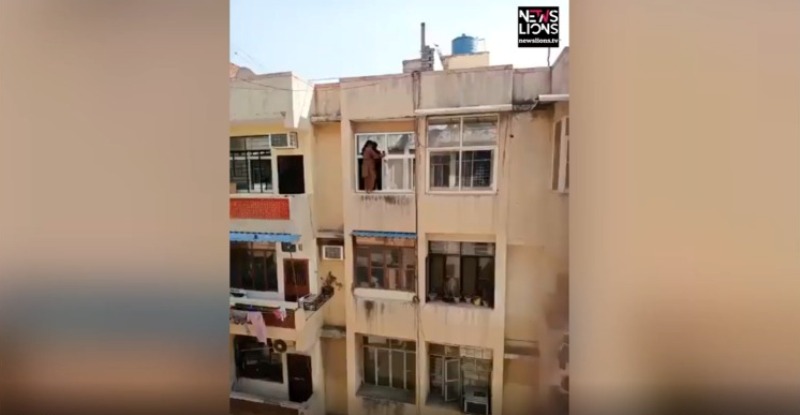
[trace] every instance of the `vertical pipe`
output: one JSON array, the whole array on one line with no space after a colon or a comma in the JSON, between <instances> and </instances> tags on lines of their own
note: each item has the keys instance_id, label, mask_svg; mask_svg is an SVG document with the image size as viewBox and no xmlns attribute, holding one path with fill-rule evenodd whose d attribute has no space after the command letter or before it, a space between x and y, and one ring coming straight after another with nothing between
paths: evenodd
<instances>
[{"instance_id":1,"label":"vertical pipe","mask_svg":"<svg viewBox=\"0 0 800 415\"><path fill-rule=\"evenodd\" d=\"M421 58L425 59L424 58L426 42L425 41L425 22L421 22L421 29L420 48Z\"/></svg>"}]
</instances>

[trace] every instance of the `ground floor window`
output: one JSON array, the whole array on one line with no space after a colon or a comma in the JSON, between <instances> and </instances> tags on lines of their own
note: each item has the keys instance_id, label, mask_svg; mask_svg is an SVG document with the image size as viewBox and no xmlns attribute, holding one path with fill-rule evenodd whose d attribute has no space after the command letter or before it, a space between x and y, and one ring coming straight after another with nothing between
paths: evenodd
<instances>
[{"instance_id":1,"label":"ground floor window","mask_svg":"<svg viewBox=\"0 0 800 415\"><path fill-rule=\"evenodd\" d=\"M393 389L401 391L414 392L416 388L416 342L370 336L364 336L363 341L363 360L362 364L363 370L363 384L373 386Z\"/></svg>"},{"instance_id":2,"label":"ground floor window","mask_svg":"<svg viewBox=\"0 0 800 415\"><path fill-rule=\"evenodd\" d=\"M283 355L270 350L268 346L259 342L255 337L241 336L236 336L234 339L236 372L237 377L261 380L270 382L283 383Z\"/></svg>"},{"instance_id":3,"label":"ground floor window","mask_svg":"<svg viewBox=\"0 0 800 415\"><path fill-rule=\"evenodd\" d=\"M487 349L436 344L429 344L428 352L429 356L430 386L429 402L451 404L470 413L483 413L488 412L491 387L492 359L492 351Z\"/></svg>"}]
</instances>

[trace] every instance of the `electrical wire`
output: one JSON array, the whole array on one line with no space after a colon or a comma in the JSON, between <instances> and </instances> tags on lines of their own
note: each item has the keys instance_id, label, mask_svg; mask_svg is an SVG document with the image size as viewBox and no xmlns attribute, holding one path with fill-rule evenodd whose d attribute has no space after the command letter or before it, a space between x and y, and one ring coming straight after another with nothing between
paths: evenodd
<instances>
[{"instance_id":1,"label":"electrical wire","mask_svg":"<svg viewBox=\"0 0 800 415\"><path fill-rule=\"evenodd\" d=\"M292 92L304 92L309 90L307 89L299 89L285 88L268 85L260 84L250 80L240 79L235 80L246 83L260 88L251 88L239 86L232 86L231 89L256 90L263 90L264 88L268 89L285 91ZM341 86L338 88L341 90L345 90L356 89L375 86L381 83L375 82L376 83L362 84L364 85ZM320 84L314 84L303 81L312 87L319 85Z\"/></svg>"}]
</instances>

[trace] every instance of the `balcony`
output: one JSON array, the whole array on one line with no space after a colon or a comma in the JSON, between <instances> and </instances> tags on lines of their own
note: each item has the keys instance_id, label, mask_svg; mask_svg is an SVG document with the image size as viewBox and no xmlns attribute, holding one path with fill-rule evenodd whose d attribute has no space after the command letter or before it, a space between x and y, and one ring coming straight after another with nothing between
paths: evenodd
<instances>
[{"instance_id":1,"label":"balcony","mask_svg":"<svg viewBox=\"0 0 800 415\"><path fill-rule=\"evenodd\" d=\"M233 415L300 415L305 408L305 404L299 404L287 401L267 399L238 392L232 392L230 396L230 414Z\"/></svg>"},{"instance_id":2,"label":"balcony","mask_svg":"<svg viewBox=\"0 0 800 415\"><path fill-rule=\"evenodd\" d=\"M295 351L299 352L308 351L320 335L323 326L325 310L329 305L330 296L312 294L302 298L297 302L247 299L247 304L236 297L230 297L230 334L237 335L255 336L256 327L247 322L248 313L253 312L261 313L265 324L267 337L273 340L282 340L288 343L289 351Z\"/></svg>"}]
</instances>

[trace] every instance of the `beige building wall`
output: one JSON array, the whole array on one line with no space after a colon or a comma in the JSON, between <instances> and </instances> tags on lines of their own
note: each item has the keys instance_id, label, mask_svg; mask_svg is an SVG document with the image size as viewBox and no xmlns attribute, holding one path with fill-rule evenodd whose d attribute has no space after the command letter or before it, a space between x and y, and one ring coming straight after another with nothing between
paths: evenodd
<instances>
[{"instance_id":1,"label":"beige building wall","mask_svg":"<svg viewBox=\"0 0 800 415\"><path fill-rule=\"evenodd\" d=\"M324 338L318 344L323 369L321 394L326 414L419 414L416 405L367 399L358 395L362 380L361 336L369 335L416 341L416 398L422 414L455 414L454 410L426 404L429 387L428 343L487 348L492 351L492 413L532 413L540 404L554 365L556 333L548 328L544 318L547 296L554 291L556 276L568 272L568 196L550 190L554 122L569 113L566 102L538 108L515 108L533 103L538 95L565 89L568 58L559 58L557 69L540 68L514 69L508 65L421 73L418 78L419 91L415 91L415 74L346 78L336 84L317 86L310 103L297 104L308 95L296 90L289 108L308 108L308 116L292 118L299 124L312 123L301 137L301 150L307 157L308 224L299 225L315 259L316 284L330 272L341 284L324 314L324 325L345 327L345 338ZM497 106L498 136L494 166L495 188L489 192L441 194L428 191L426 118L415 113L415 107L425 111L461 108L461 115L471 115L475 107ZM495 302L494 309L427 302L427 242L434 240L495 243ZM354 281L354 244L351 235L354 230L416 233L417 261L417 294L355 287ZM356 134L414 132L416 140L416 192L370 193L356 192ZM344 261L322 261L315 239L338 231L344 235ZM538 345L540 357L506 356L508 341ZM296 79L289 78L294 88L303 89Z\"/></svg>"}]
</instances>

